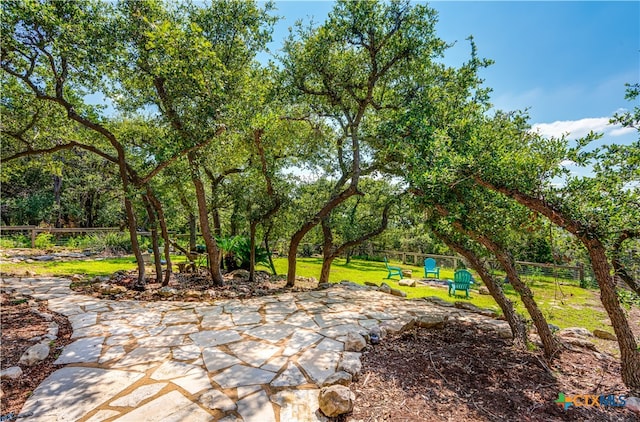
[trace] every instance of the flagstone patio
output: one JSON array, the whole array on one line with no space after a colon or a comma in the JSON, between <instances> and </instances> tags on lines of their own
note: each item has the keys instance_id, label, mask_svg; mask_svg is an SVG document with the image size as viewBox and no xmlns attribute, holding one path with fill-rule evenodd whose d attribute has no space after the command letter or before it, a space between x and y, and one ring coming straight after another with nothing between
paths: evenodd
<instances>
[{"instance_id":1,"label":"flagstone patio","mask_svg":"<svg viewBox=\"0 0 640 422\"><path fill-rule=\"evenodd\" d=\"M345 350L346 335L355 332L367 335L372 326L383 326L388 331L397 331L421 319L447 318L474 321L492 331L508 329L507 323L461 309L441 306L425 300L408 300L349 283L317 291L290 293L243 300L220 300L212 303L112 301L75 294L69 288L69 279L43 278L3 278L1 287L40 299L48 300L49 308L68 317L72 325L74 342L63 350L55 363L67 365L43 381L25 404L18 420L41 421L69 420L80 421L233 421L258 422L319 421L328 420L318 411L318 392L324 381L340 369L358 367L360 353Z\"/></svg>"}]
</instances>

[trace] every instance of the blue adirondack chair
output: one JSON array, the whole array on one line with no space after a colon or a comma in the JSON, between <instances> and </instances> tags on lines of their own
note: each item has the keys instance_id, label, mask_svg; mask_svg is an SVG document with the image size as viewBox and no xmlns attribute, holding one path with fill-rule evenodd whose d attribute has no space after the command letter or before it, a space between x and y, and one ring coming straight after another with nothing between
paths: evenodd
<instances>
[{"instance_id":1,"label":"blue adirondack chair","mask_svg":"<svg viewBox=\"0 0 640 422\"><path fill-rule=\"evenodd\" d=\"M428 278L428 275L431 274L435 275L436 278L439 279L439 268L436 264L436 260L432 258L428 258L424 260L424 270L425 278Z\"/></svg>"},{"instance_id":2,"label":"blue adirondack chair","mask_svg":"<svg viewBox=\"0 0 640 422\"><path fill-rule=\"evenodd\" d=\"M388 271L388 274L386 278L389 279L393 277L394 275L398 275L402 280L403 275L402 274L402 270L400 267L390 266L386 257L384 259L385 265Z\"/></svg>"},{"instance_id":3,"label":"blue adirondack chair","mask_svg":"<svg viewBox=\"0 0 640 422\"><path fill-rule=\"evenodd\" d=\"M448 292L449 296L455 296L455 292L458 290L461 291L465 291L467 300L469 297L469 291L470 285L474 283L472 274L468 270L462 269L455 272L454 276L454 280L448 280Z\"/></svg>"}]
</instances>

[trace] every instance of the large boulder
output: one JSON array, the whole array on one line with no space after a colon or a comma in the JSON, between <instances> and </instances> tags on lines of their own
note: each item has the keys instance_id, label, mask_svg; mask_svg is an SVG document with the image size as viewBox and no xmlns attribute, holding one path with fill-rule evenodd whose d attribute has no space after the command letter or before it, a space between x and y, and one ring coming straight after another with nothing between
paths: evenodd
<instances>
[{"instance_id":1,"label":"large boulder","mask_svg":"<svg viewBox=\"0 0 640 422\"><path fill-rule=\"evenodd\" d=\"M175 296L178 292L176 289L168 287L169 286L165 286L160 288L157 292L160 296L167 297Z\"/></svg>"},{"instance_id":2,"label":"large boulder","mask_svg":"<svg viewBox=\"0 0 640 422\"><path fill-rule=\"evenodd\" d=\"M365 348L367 343L364 337L360 334L356 332L348 332L344 342L346 351L359 352Z\"/></svg>"},{"instance_id":3,"label":"large boulder","mask_svg":"<svg viewBox=\"0 0 640 422\"><path fill-rule=\"evenodd\" d=\"M47 342L42 342L32 346L25 351L21 357L19 361L20 364L30 366L42 361L47 358L50 352L50 348Z\"/></svg>"},{"instance_id":4,"label":"large boulder","mask_svg":"<svg viewBox=\"0 0 640 422\"><path fill-rule=\"evenodd\" d=\"M18 366L13 366L0 371L0 379L16 379L20 377L23 373L22 369Z\"/></svg>"},{"instance_id":5,"label":"large boulder","mask_svg":"<svg viewBox=\"0 0 640 422\"><path fill-rule=\"evenodd\" d=\"M202 292L195 290L187 290L184 294L185 297L190 298L201 298L203 294Z\"/></svg>"},{"instance_id":6,"label":"large boulder","mask_svg":"<svg viewBox=\"0 0 640 422\"><path fill-rule=\"evenodd\" d=\"M416 323L416 319L411 317L407 317L403 318L399 318L392 320L388 320L381 324L381 328L387 333L392 334L398 334L406 332L415 327Z\"/></svg>"},{"instance_id":7,"label":"large boulder","mask_svg":"<svg viewBox=\"0 0 640 422\"><path fill-rule=\"evenodd\" d=\"M479 294L482 295L490 295L490 293L489 289L485 286L480 286L478 289Z\"/></svg>"},{"instance_id":8,"label":"large boulder","mask_svg":"<svg viewBox=\"0 0 640 422\"><path fill-rule=\"evenodd\" d=\"M445 315L439 314L430 314L426 315L422 315L417 318L416 325L423 328L443 328L445 322L447 318Z\"/></svg>"},{"instance_id":9,"label":"large boulder","mask_svg":"<svg viewBox=\"0 0 640 422\"><path fill-rule=\"evenodd\" d=\"M249 271L248 271L244 269L238 269L229 273L233 279L248 279L249 277Z\"/></svg>"},{"instance_id":10,"label":"large boulder","mask_svg":"<svg viewBox=\"0 0 640 422\"><path fill-rule=\"evenodd\" d=\"M412 279L408 278L402 278L398 283L400 286L415 287L416 285L417 280Z\"/></svg>"},{"instance_id":11,"label":"large boulder","mask_svg":"<svg viewBox=\"0 0 640 422\"><path fill-rule=\"evenodd\" d=\"M598 329L593 330L593 335L601 339L609 340L613 341L617 341L617 337L613 334L607 331Z\"/></svg>"},{"instance_id":12,"label":"large boulder","mask_svg":"<svg viewBox=\"0 0 640 422\"><path fill-rule=\"evenodd\" d=\"M351 374L345 371L338 371L326 378L322 385L324 387L335 385L340 385L347 386L351 383L353 378Z\"/></svg>"},{"instance_id":13,"label":"large boulder","mask_svg":"<svg viewBox=\"0 0 640 422\"><path fill-rule=\"evenodd\" d=\"M362 364L360 358L361 353L351 352L344 352L342 357L337 367L338 371L343 371L348 373L352 375L353 379L358 379L359 376L362 370Z\"/></svg>"},{"instance_id":14,"label":"large boulder","mask_svg":"<svg viewBox=\"0 0 640 422\"><path fill-rule=\"evenodd\" d=\"M355 394L347 387L340 385L332 385L334 386L325 387L320 390L319 397L319 406L322 413L329 417L336 417L342 414L348 413L353 410L355 398Z\"/></svg>"},{"instance_id":15,"label":"large boulder","mask_svg":"<svg viewBox=\"0 0 640 422\"><path fill-rule=\"evenodd\" d=\"M580 327L571 327L560 330L557 334L562 337L587 338L594 336L588 329Z\"/></svg>"},{"instance_id":16,"label":"large boulder","mask_svg":"<svg viewBox=\"0 0 640 422\"><path fill-rule=\"evenodd\" d=\"M118 285L114 285L107 283L101 283L99 289L100 287L100 292L105 295L118 294L124 293L127 292L127 288L124 286Z\"/></svg>"},{"instance_id":17,"label":"large boulder","mask_svg":"<svg viewBox=\"0 0 640 422\"><path fill-rule=\"evenodd\" d=\"M390 293L392 289L391 288L387 283L384 282L380 285L379 290L380 291L384 293Z\"/></svg>"},{"instance_id":18,"label":"large boulder","mask_svg":"<svg viewBox=\"0 0 640 422\"><path fill-rule=\"evenodd\" d=\"M407 293L401 290L393 288L391 288L390 291L391 295L397 296L399 297L403 297L403 298L407 296Z\"/></svg>"}]
</instances>

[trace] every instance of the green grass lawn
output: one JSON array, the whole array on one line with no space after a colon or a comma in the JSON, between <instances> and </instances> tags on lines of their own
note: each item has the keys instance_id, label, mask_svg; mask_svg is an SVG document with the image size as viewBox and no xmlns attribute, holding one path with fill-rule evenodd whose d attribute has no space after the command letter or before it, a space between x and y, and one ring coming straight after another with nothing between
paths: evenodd
<instances>
[{"instance_id":1,"label":"green grass lawn","mask_svg":"<svg viewBox=\"0 0 640 422\"><path fill-rule=\"evenodd\" d=\"M607 317L600 305L596 290L581 289L576 282L567 282L560 280L558 284L552 277L537 276L523 278L533 292L536 302L549 322L562 328L578 326L592 330L598 328L612 330L600 321ZM455 298L449 297L446 286L441 288L428 286L409 287L399 286L396 279L385 279L388 273L383 262L353 260L348 265L344 259L337 259L333 263L329 280L333 282L348 280L361 284L368 280L378 284L385 282L391 286L407 292L407 298L435 296L451 302L458 300L467 300L460 296ZM297 266L297 274L306 277L320 277L322 258L299 258ZM472 292L469 302L477 306L494 310L501 314L500 308L491 296ZM526 310L518 295L510 285L505 285L505 292L508 298L513 301L517 312L527 315ZM391 265L412 270L412 278L423 278L423 267L402 264L398 262L391 262ZM275 258L274 263L279 274L285 274L287 269L287 258ZM440 271L440 279L452 279L455 270L443 267ZM475 279L479 280L478 276L474 274Z\"/></svg>"},{"instance_id":2,"label":"green grass lawn","mask_svg":"<svg viewBox=\"0 0 640 422\"><path fill-rule=\"evenodd\" d=\"M24 274L27 270L39 275L70 276L76 274L83 275L90 277L109 275L120 270L133 270L137 268L135 260L133 256L127 256L125 257L120 257L90 260L53 261L28 263L24 262L18 263L6 263L0 264L0 271L15 274ZM187 259L183 256L172 256L172 262L182 262Z\"/></svg>"},{"instance_id":3,"label":"green grass lawn","mask_svg":"<svg viewBox=\"0 0 640 422\"><path fill-rule=\"evenodd\" d=\"M524 280L534 293L535 299L548 321L562 328L573 326L580 326L592 330L596 328L611 329L600 321L607 317L599 302L596 290L583 289L575 284L559 284L551 277L525 277ZM384 263L371 261L353 260L348 265L344 259L337 259L333 264L330 276L331 283L347 280L360 284L369 281L378 284L385 282L391 286L407 292L407 298L435 296L451 302L458 300L467 300L460 296L453 298L449 297L446 287L437 287L427 286L409 287L399 286L396 279L386 279L387 273ZM26 263L5 263L0 266L0 270L6 273L23 274L28 270L38 275L52 275L69 276L75 274L80 274L90 277L108 275L120 270L131 270L137 267L131 256L96 260L62 262L58 261ZM319 277L322 262L321 258L299 258L297 266L297 274L306 277ZM469 302L477 306L494 310L500 313L500 309L492 297L472 292ZM508 298L512 300L517 311L526 315L526 310L511 286L506 284L505 291ZM420 267L393 262L391 264L406 269L412 269L412 278L421 278L424 270ZM285 274L287 267L286 258L275 258L274 262L278 274ZM439 271L442 279L453 278L454 269L444 268ZM184 255L171 258L176 262L185 261ZM258 268L266 270L266 266Z\"/></svg>"}]
</instances>

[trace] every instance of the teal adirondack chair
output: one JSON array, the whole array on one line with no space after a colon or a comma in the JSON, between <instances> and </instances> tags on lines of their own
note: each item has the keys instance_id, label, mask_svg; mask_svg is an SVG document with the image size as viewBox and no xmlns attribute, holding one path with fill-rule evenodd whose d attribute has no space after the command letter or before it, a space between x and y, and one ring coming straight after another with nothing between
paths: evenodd
<instances>
[{"instance_id":1,"label":"teal adirondack chair","mask_svg":"<svg viewBox=\"0 0 640 422\"><path fill-rule=\"evenodd\" d=\"M385 265L388 271L388 274L386 278L389 279L393 277L394 275L398 275L402 280L403 275L402 274L402 270L400 267L390 266L386 257L384 259Z\"/></svg>"},{"instance_id":2,"label":"teal adirondack chair","mask_svg":"<svg viewBox=\"0 0 640 422\"><path fill-rule=\"evenodd\" d=\"M425 278L428 278L428 275L431 274L435 275L438 280L439 278L439 272L440 268L436 265L436 260L432 258L428 258L424 260L424 270Z\"/></svg>"},{"instance_id":3,"label":"teal adirondack chair","mask_svg":"<svg viewBox=\"0 0 640 422\"><path fill-rule=\"evenodd\" d=\"M473 276L468 270L462 269L455 272L454 276L454 280L448 280L448 292L449 296L455 296L455 290L465 291L467 300L469 297L469 289L471 284L473 284Z\"/></svg>"}]
</instances>

